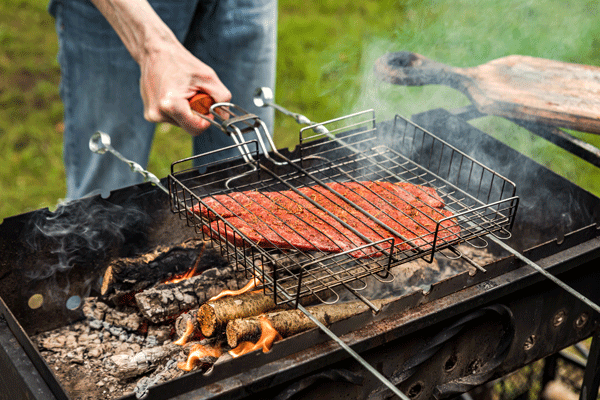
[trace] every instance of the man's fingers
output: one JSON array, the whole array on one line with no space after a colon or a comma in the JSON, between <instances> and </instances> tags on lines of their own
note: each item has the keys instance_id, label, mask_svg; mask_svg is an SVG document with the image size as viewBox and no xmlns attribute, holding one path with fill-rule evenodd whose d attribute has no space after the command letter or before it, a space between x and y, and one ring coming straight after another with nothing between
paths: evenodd
<instances>
[{"instance_id":1,"label":"man's fingers","mask_svg":"<svg viewBox=\"0 0 600 400\"><path fill-rule=\"evenodd\" d=\"M211 68L205 65L204 68L204 77L197 79L195 83L198 85L195 90L198 93L203 93L208 95L216 102L229 102L232 96L230 91L228 89L220 80L215 71Z\"/></svg>"},{"instance_id":2,"label":"man's fingers","mask_svg":"<svg viewBox=\"0 0 600 400\"><path fill-rule=\"evenodd\" d=\"M180 126L193 136L197 136L210 127L211 123L203 118L193 113L189 113L189 118L185 118L180 122L179 126ZM213 120L213 115L209 115L205 117L207 118Z\"/></svg>"},{"instance_id":3,"label":"man's fingers","mask_svg":"<svg viewBox=\"0 0 600 400\"><path fill-rule=\"evenodd\" d=\"M211 123L204 118L212 119L212 115L206 115L205 118L193 112L188 101L181 99L176 100L172 99L172 101L163 104L161 108L161 113L168 115L176 124L184 129L189 133L194 136L198 135L209 127Z\"/></svg>"},{"instance_id":4,"label":"man's fingers","mask_svg":"<svg viewBox=\"0 0 600 400\"><path fill-rule=\"evenodd\" d=\"M193 136L200 134L212 124L192 111L189 104L186 100L182 99L177 100L171 97L167 97L159 102L158 107L150 107L145 110L144 116L149 122L158 123L166 122L180 127L184 129ZM206 118L213 119L213 115L207 115Z\"/></svg>"}]
</instances>

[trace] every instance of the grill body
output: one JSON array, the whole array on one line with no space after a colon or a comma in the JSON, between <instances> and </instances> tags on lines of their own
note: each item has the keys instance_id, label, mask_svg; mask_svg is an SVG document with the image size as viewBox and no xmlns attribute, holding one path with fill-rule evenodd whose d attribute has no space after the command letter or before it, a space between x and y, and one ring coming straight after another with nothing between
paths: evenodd
<instances>
[{"instance_id":1,"label":"grill body","mask_svg":"<svg viewBox=\"0 0 600 400\"><path fill-rule=\"evenodd\" d=\"M600 332L599 316L512 257L504 256L486 267L488 272L471 275L466 271L436 284L424 292L410 293L385 307L375 316L369 312L332 325L331 329L406 393L417 398L428 398L430 394L448 396L501 376ZM81 316L78 311L65 308L66 301L74 295L86 296L111 258L143 251L158 244L176 243L194 231L183 227L178 214L171 213L168 197L148 183L116 191L107 199L96 197L76 202L66 207L59 218L46 209L5 219L0 228L0 294L3 300L0 323L0 361L6 374L1 381L3 396L47 399L68 397L29 339L29 335L69 323ZM413 117L417 123L476 160L485 160L487 166L516 184L520 202L508 242L527 256L597 303L600 299L594 283L600 280L596 266L600 257L600 238L595 224L600 216L600 200L594 196L469 125L465 120L445 110L433 110ZM260 398L291 395L308 398L334 394L339 398L387 398L388 392L318 331L314 330L277 342L270 353L258 353L217 364L209 376L193 373L150 389L150 398ZM111 213L95 213L99 227L104 219L125 221L117 237L104 230L106 245L101 250L89 248L83 243L72 251L73 269L61 270L54 239L37 235L34 228L47 217L76 221L100 205ZM27 303L33 294L44 294L44 306L33 310ZM214 166L227 177L233 165ZM476 141L485 144L476 150L468 146ZM301 157L298 151L287 155L291 160ZM553 193L556 201L548 202L548 193ZM208 192L213 180L204 182Z\"/></svg>"}]
</instances>

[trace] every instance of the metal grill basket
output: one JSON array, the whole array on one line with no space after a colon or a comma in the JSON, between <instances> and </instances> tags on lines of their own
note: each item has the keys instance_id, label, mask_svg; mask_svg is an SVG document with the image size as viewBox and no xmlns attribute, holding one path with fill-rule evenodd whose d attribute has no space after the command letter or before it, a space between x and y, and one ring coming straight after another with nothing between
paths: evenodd
<instances>
[{"instance_id":1,"label":"metal grill basket","mask_svg":"<svg viewBox=\"0 0 600 400\"><path fill-rule=\"evenodd\" d=\"M456 245L466 242L478 247L488 245L483 236L492 235L505 239L509 237L518 204L515 185L506 179L415 124L399 116L392 121L377 125L373 111L365 111L301 129L299 146L287 157L274 149L267 153L262 136L269 138L263 123L252 115L235 116L222 125L224 131L233 136L237 145L173 163L168 180L172 209L206 240L213 241L227 258L250 277L256 277L262 285L263 290L279 304L297 305L302 298L312 296L324 302L335 302L339 297L338 287L344 287L357 294L368 275L383 282L392 280L391 268L419 257L431 262L435 253L441 251L460 257ZM385 211L394 209L403 201L386 198L382 214L373 212L369 200L360 198L359 194L369 190L369 182L407 183L435 189L448 213L440 216L435 223L415 233L414 225L423 225L407 216L390 218ZM334 221L329 231L340 232L341 226L359 236L367 229L356 224L377 225L395 233L365 238L361 243L331 252L298 245L298 241L312 242L308 232L316 225L314 218L322 222ZM309 205L311 211L295 218L310 228L301 231L273 213L268 202L277 203L274 194L287 201L286 210ZM329 207L319 208L321 203L313 204L310 194L314 191L360 216L359 222L347 221ZM261 229L249 230L232 221L254 219ZM358 188L346 197L333 182ZM221 153L229 155L218 163L206 162ZM248 133L256 135L259 140L246 140ZM255 205L248 194L261 200ZM228 157L236 149L240 154ZM392 228L385 221L393 221Z\"/></svg>"}]
</instances>

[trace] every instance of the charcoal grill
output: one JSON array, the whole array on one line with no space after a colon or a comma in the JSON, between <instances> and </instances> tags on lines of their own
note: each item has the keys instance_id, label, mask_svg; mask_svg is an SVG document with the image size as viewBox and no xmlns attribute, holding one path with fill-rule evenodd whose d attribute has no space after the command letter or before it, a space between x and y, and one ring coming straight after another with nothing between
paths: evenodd
<instances>
[{"instance_id":1,"label":"charcoal grill","mask_svg":"<svg viewBox=\"0 0 600 400\"><path fill-rule=\"evenodd\" d=\"M292 152L280 151L286 159L265 160L258 143L246 143L249 152L218 164L204 165L202 174L184 163L201 164L197 158L176 164L171 185L182 183L175 192L177 202L149 183L114 191L109 198L94 197L70 203L58 215L44 209L6 219L0 227L1 362L4 373L1 382L3 396L68 399L67 395L28 337L81 318L80 309L65 306L72 297L91 294L111 258L139 253L157 244L176 243L191 233L181 228L181 217L203 236L207 222L188 212L206 196L253 188L263 190L301 188L316 183L314 176L325 183L371 173L374 179L391 178L434 185L460 219L462 240L481 246L486 235L500 235L512 246L596 303L600 301L596 285L599 280L600 236L596 224L600 215L599 199L467 124L467 110L436 110L413 116L414 123L401 118L375 123L371 112L355 115L367 128L350 125L347 120L335 121L328 128L339 141L302 131L304 145ZM489 243L490 250L498 253L498 259L481 270L464 272L402 297L381 309L376 315L369 311L328 328L411 398L449 397L480 385L591 336L597 345L600 316L592 309L541 276L516 257ZM309 398L389 398L391 393L317 329L277 342L269 354L255 353L217 363L209 375L196 372L151 388L149 398ZM454 256L455 242L432 242L428 246L390 252L386 258L355 259L344 253L330 255L301 252L300 265L277 267L284 278L266 291L284 302L288 300L278 286L285 289L291 299L321 290L315 283L339 292L342 286L360 288L360 274L385 277L388 266L418 257ZM109 212L97 214L97 224L125 215L118 237L102 230L106 244L102 249L82 243L70 249L70 268L62 268L53 238L38 235L39 221L79 221L97 206ZM235 246L219 241L224 256L239 262L243 270L256 275L275 267L277 249L265 249L245 240ZM356 154L351 148L365 149L374 136L390 145L370 154ZM337 273L310 282L311 268L325 265ZM598 386L592 370L586 389L588 397ZM598 346L593 346L589 358L592 369L598 363ZM30 308L33 295L44 295L42 307ZM474 161L466 170L458 166L484 157L489 170ZM477 185L465 187L463 179L481 177ZM554 193L557 201L547 202L546 189ZM515 185L518 189L519 214L516 210ZM476 150L464 143L484 143ZM334 126L339 121L344 126L338 133ZM367 156L379 161L372 165ZM127 212L133 204L136 213Z\"/></svg>"}]
</instances>

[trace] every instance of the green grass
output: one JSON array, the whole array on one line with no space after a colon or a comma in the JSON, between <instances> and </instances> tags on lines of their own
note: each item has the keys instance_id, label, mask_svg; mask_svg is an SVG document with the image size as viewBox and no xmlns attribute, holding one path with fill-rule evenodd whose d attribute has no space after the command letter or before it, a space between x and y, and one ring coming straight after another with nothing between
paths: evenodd
<instances>
[{"instance_id":1,"label":"green grass","mask_svg":"<svg viewBox=\"0 0 600 400\"><path fill-rule=\"evenodd\" d=\"M286 108L303 113L315 121L323 121L366 108L374 108L378 119L387 119L398 113L405 116L437 107L454 108L470 104L466 97L453 89L439 86L409 87L394 86L377 81L372 74L373 62L388 51L409 50L446 64L458 67L471 67L511 54L520 54L600 66L600 11L597 1L540 0L536 1L451 0L443 1L354 1L336 0L313 2L294 0L280 0L278 63L276 101ZM53 20L46 12L47 3L33 0L10 0L0 3L0 200L0 219L38 208L55 206L65 194L61 133L62 107L58 93L59 69L56 59L57 46ZM598 170L500 118L488 117L473 123L590 191L600 196L600 175ZM148 169L160 177L166 176L172 161L189 155L191 146L189 136L179 129L162 124L158 129ZM274 135L278 147L291 147L297 143L298 127L290 118L277 117ZM600 148L600 135L573 133L578 137Z\"/></svg>"}]
</instances>

